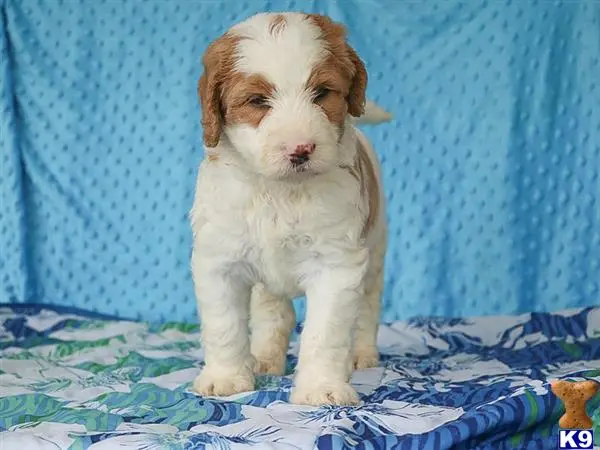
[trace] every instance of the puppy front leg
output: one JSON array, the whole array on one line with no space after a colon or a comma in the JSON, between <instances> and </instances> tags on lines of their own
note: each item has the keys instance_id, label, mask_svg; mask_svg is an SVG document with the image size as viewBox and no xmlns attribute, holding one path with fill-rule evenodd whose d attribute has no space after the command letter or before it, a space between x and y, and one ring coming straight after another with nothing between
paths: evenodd
<instances>
[{"instance_id":1,"label":"puppy front leg","mask_svg":"<svg viewBox=\"0 0 600 450\"><path fill-rule=\"evenodd\" d=\"M288 350L290 336L296 324L295 313L291 300L287 298L282 298L267 291L263 284L256 284L252 292L250 314L251 342L251 351L256 361L255 373L263 373L275 375L284 375L286 366L286 358Z\"/></svg>"},{"instance_id":2,"label":"puppy front leg","mask_svg":"<svg viewBox=\"0 0 600 450\"><path fill-rule=\"evenodd\" d=\"M292 403L315 405L350 405L359 403L359 396L349 383L352 370L351 354L353 339L353 334L363 290L364 264L342 268L323 268L318 276L310 279L306 290L307 298L307 315L304 329L301 336L299 359L294 387L290 399Z\"/></svg>"},{"instance_id":3,"label":"puppy front leg","mask_svg":"<svg viewBox=\"0 0 600 450\"><path fill-rule=\"evenodd\" d=\"M250 286L225 270L210 270L206 264L195 264L194 277L195 288L201 320L201 339L205 357L205 366L193 385L195 391L200 395L215 396L224 396L254 390L254 378L253 371L254 361L250 353L248 321L249 317Z\"/></svg>"}]
</instances>

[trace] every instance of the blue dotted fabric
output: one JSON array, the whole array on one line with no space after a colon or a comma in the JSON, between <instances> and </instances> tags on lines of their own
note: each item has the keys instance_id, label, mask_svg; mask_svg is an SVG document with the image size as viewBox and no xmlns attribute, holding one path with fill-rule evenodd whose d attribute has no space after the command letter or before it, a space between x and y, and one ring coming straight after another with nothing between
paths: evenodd
<instances>
[{"instance_id":1,"label":"blue dotted fabric","mask_svg":"<svg viewBox=\"0 0 600 450\"><path fill-rule=\"evenodd\" d=\"M396 115L393 123L365 129L382 159L390 228L383 321L418 315L449 315L496 314L600 304L600 4L596 2L364 1L357 0L297 2L289 1L114 1L3 0L2 11L0 82L1 115L0 302L50 302L145 320L197 320L189 264L191 235L186 215L191 206L196 172L202 153L196 82L201 72L200 57L209 42L234 23L260 10L300 10L325 13L349 25L351 41L366 62L370 75L369 96Z\"/></svg>"}]
</instances>

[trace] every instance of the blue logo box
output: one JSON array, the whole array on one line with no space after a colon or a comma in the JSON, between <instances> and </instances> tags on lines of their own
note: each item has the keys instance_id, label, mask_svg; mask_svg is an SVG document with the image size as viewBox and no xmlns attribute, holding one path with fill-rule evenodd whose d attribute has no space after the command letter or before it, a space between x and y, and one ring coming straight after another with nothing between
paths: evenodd
<instances>
[{"instance_id":1,"label":"blue logo box","mask_svg":"<svg viewBox=\"0 0 600 450\"><path fill-rule=\"evenodd\" d=\"M559 431L558 450L586 450L594 448L594 435L593 430L589 429L585 430L568 430L560 429Z\"/></svg>"}]
</instances>

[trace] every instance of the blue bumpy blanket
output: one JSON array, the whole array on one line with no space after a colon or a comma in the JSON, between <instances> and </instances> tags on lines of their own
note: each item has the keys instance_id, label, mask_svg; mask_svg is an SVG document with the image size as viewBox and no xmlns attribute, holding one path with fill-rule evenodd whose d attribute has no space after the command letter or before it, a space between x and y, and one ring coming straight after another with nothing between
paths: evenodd
<instances>
[{"instance_id":1,"label":"blue bumpy blanket","mask_svg":"<svg viewBox=\"0 0 600 450\"><path fill-rule=\"evenodd\" d=\"M365 61L371 78L367 95L395 115L392 123L364 129L382 160L390 233L383 314L385 322L421 315L461 316L518 313L595 305L599 300L600 242L600 3L595 1L313 0L213 0L126 1L0 0L0 199L0 302L35 302L77 307L140 320L196 321L195 304L189 268L191 233L187 218L202 147L196 83L201 71L200 58L208 43L233 24L259 11L300 10L325 13L347 24L352 43Z\"/></svg>"},{"instance_id":2,"label":"blue bumpy blanket","mask_svg":"<svg viewBox=\"0 0 600 450\"><path fill-rule=\"evenodd\" d=\"M202 363L197 327L174 322L158 325L91 317L76 311L12 305L0 307L0 447L8 449L178 449L236 449L244 447L284 449L387 449L556 449L558 417L564 412L561 403L549 390L548 379L579 376L600 381L600 307L545 314L454 319L416 319L382 326L378 342L382 353L381 367L355 372L352 382L361 395L362 405L355 407L310 407L287 404L292 377L258 376L256 391L225 398L199 398L188 390ZM594 418L596 435L600 438L600 395L588 405ZM296 362L297 342L293 343L288 355L290 374Z\"/></svg>"}]
</instances>

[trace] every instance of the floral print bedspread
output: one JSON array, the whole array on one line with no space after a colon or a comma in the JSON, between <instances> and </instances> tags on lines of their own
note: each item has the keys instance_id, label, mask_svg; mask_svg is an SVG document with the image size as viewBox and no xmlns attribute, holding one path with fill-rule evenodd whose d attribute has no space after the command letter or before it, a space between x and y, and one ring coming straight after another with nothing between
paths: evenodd
<instances>
[{"instance_id":1,"label":"floral print bedspread","mask_svg":"<svg viewBox=\"0 0 600 450\"><path fill-rule=\"evenodd\" d=\"M556 448L559 418L563 411L561 402L550 392L548 381L554 378L588 378L600 381L600 307L516 316L449 319L421 318L385 325L380 328L379 345L382 355L380 367L356 372L351 381L361 395L362 403L355 407L307 407L287 403L298 349L297 339L290 345L287 377L258 376L256 391L225 398L199 398L189 390L202 365L202 351L199 345L198 326L178 323L150 324L106 318L82 312L37 305L4 305L0 307L0 449L56 449L235 449L245 447L281 449L344 448L382 449L515 448ZM600 436L600 398L595 398L587 405L594 420L596 439Z\"/></svg>"}]
</instances>

